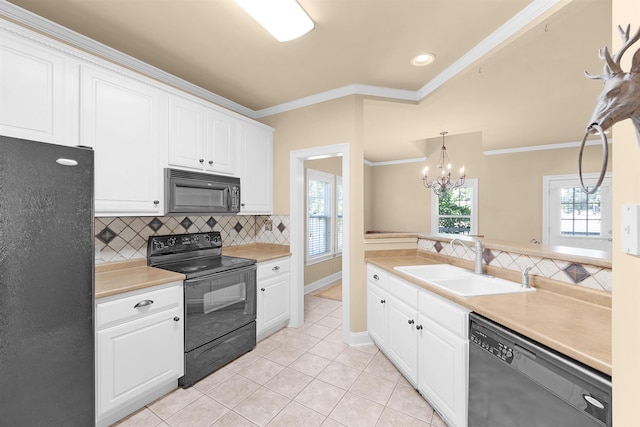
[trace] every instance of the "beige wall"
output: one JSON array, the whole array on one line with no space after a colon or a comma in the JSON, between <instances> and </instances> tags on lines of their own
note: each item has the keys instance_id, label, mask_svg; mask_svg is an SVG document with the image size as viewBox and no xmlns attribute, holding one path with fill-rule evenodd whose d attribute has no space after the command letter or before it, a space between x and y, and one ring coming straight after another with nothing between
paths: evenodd
<instances>
[{"instance_id":1,"label":"beige wall","mask_svg":"<svg viewBox=\"0 0 640 427\"><path fill-rule=\"evenodd\" d=\"M358 332L366 331L366 297L363 229L364 231L363 160L363 100L361 96L350 96L263 118L261 121L275 128L274 137L274 214L290 214L289 175L290 152L294 150L348 143L350 163L349 186L350 197L349 204L350 217L349 232L350 269L348 278L343 277L343 281L349 287L350 309L351 314L350 323L351 331Z\"/></svg>"},{"instance_id":2,"label":"beige wall","mask_svg":"<svg viewBox=\"0 0 640 427\"><path fill-rule=\"evenodd\" d=\"M633 127L628 119L614 126L615 150L613 164L614 182L614 215L613 276L613 322L612 335L613 357L613 418L617 427L638 425L638 409L640 405L640 321L637 316L640 311L640 257L625 254L619 249L620 229L620 205L628 203L640 203L640 151ZM640 3L636 0L613 0L613 51L617 51L621 43L616 31L617 25L630 23L633 33L640 25ZM624 71L629 69L632 55L640 47L637 42L627 53L622 62Z\"/></svg>"},{"instance_id":3,"label":"beige wall","mask_svg":"<svg viewBox=\"0 0 640 427\"><path fill-rule=\"evenodd\" d=\"M487 156L482 153L482 141L479 132L465 135L447 137L447 150L455 169L464 164L469 178L477 178L479 196L478 233L492 239L520 242L528 242L533 238L542 240L542 176L547 175L576 174L578 149L574 148L494 155ZM370 229L389 231L430 231L430 207L432 191L423 187L420 175L426 163L432 171L436 162L433 156L438 154L431 151L431 160L424 163L410 163L372 167L370 180L371 198ZM601 161L601 146L590 146L585 149L583 168L584 173L599 172ZM609 157L609 171L612 165Z\"/></svg>"},{"instance_id":4,"label":"beige wall","mask_svg":"<svg viewBox=\"0 0 640 427\"><path fill-rule=\"evenodd\" d=\"M310 265L305 265L304 272L304 286L308 285L332 275L341 272L342 268L342 257L339 256L332 259ZM333 157L333 158L310 160L304 161L305 171L307 168L332 174L335 176L342 176L342 157Z\"/></svg>"}]
</instances>

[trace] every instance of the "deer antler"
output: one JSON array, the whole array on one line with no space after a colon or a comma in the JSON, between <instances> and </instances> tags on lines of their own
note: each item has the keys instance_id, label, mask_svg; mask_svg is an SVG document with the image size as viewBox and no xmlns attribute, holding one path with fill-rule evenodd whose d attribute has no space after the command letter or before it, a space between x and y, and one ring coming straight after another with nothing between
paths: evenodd
<instances>
[{"instance_id":1,"label":"deer antler","mask_svg":"<svg viewBox=\"0 0 640 427\"><path fill-rule=\"evenodd\" d=\"M620 26L618 26L618 32L623 42L622 46L614 56L612 57L607 47L599 51L599 58L605 61L604 70L603 74L595 76L585 71L586 76L591 79L597 79L606 80L614 75L623 73L620 63L622 57L628 48L640 39L640 27L633 37L630 38L630 25L628 25L626 31Z\"/></svg>"}]
</instances>

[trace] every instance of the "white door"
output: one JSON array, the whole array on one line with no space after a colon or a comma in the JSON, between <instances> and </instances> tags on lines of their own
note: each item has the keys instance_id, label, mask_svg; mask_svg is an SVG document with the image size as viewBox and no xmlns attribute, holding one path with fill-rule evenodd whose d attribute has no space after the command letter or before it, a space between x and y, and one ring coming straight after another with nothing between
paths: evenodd
<instances>
[{"instance_id":1,"label":"white door","mask_svg":"<svg viewBox=\"0 0 640 427\"><path fill-rule=\"evenodd\" d=\"M241 193L241 214L270 214L272 210L272 136L272 132L247 123L241 123L240 153L239 162L242 188Z\"/></svg>"},{"instance_id":2,"label":"white door","mask_svg":"<svg viewBox=\"0 0 640 427\"><path fill-rule=\"evenodd\" d=\"M367 286L367 329L370 336L380 348L386 348L387 324L387 312L386 308L387 302L387 293L381 288L373 283L369 282Z\"/></svg>"},{"instance_id":3,"label":"white door","mask_svg":"<svg viewBox=\"0 0 640 427\"><path fill-rule=\"evenodd\" d=\"M466 426L467 412L467 376L468 366L467 362L468 346L468 341L457 337L426 317L419 315L418 324L423 327L419 329L419 382L418 387L421 393L427 397L438 411L444 416L450 426Z\"/></svg>"},{"instance_id":4,"label":"white door","mask_svg":"<svg viewBox=\"0 0 640 427\"><path fill-rule=\"evenodd\" d=\"M289 274L284 276L266 280L262 280L258 282L257 311L257 336L267 329L288 319L290 314L289 303Z\"/></svg>"},{"instance_id":5,"label":"white door","mask_svg":"<svg viewBox=\"0 0 640 427\"><path fill-rule=\"evenodd\" d=\"M417 385L417 361L418 357L416 328L417 311L413 308L389 294L388 317L388 327L387 346L389 354L392 360L413 386Z\"/></svg>"},{"instance_id":6,"label":"white door","mask_svg":"<svg viewBox=\"0 0 640 427\"><path fill-rule=\"evenodd\" d=\"M217 173L235 174L236 170L237 137L236 120L231 117L213 110L206 111L206 120L204 145L205 161L205 170Z\"/></svg>"},{"instance_id":7,"label":"white door","mask_svg":"<svg viewBox=\"0 0 640 427\"><path fill-rule=\"evenodd\" d=\"M176 96L172 96L169 101L170 118L169 123L169 164L173 166L179 166L199 170L203 168L205 163L203 146L204 142L204 108L200 105L180 97Z\"/></svg>"},{"instance_id":8,"label":"white door","mask_svg":"<svg viewBox=\"0 0 640 427\"><path fill-rule=\"evenodd\" d=\"M575 247L607 251L611 251L612 243L612 179L611 174L606 174L601 186L595 194L589 195L582 189L578 178L574 175L548 176L543 177L543 244ZM593 187L597 180L597 174L585 174L584 182L587 187Z\"/></svg>"}]
</instances>

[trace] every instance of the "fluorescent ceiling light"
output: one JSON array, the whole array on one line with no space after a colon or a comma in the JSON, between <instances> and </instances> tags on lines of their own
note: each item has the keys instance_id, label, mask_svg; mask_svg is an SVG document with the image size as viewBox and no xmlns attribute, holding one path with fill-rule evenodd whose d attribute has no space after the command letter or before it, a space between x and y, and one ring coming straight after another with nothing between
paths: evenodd
<instances>
[{"instance_id":1,"label":"fluorescent ceiling light","mask_svg":"<svg viewBox=\"0 0 640 427\"><path fill-rule=\"evenodd\" d=\"M314 23L298 3L296 0L234 0L240 6L253 18L279 41L283 42L292 40L302 36L314 28Z\"/></svg>"}]
</instances>

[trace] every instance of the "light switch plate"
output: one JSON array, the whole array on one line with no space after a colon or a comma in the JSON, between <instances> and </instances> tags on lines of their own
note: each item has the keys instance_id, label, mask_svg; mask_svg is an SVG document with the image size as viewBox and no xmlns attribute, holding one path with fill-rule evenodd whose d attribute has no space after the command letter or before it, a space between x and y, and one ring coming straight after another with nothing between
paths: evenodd
<instances>
[{"instance_id":1,"label":"light switch plate","mask_svg":"<svg viewBox=\"0 0 640 427\"><path fill-rule=\"evenodd\" d=\"M623 252L634 255L640 255L640 204L624 204L621 208L621 248Z\"/></svg>"}]
</instances>

